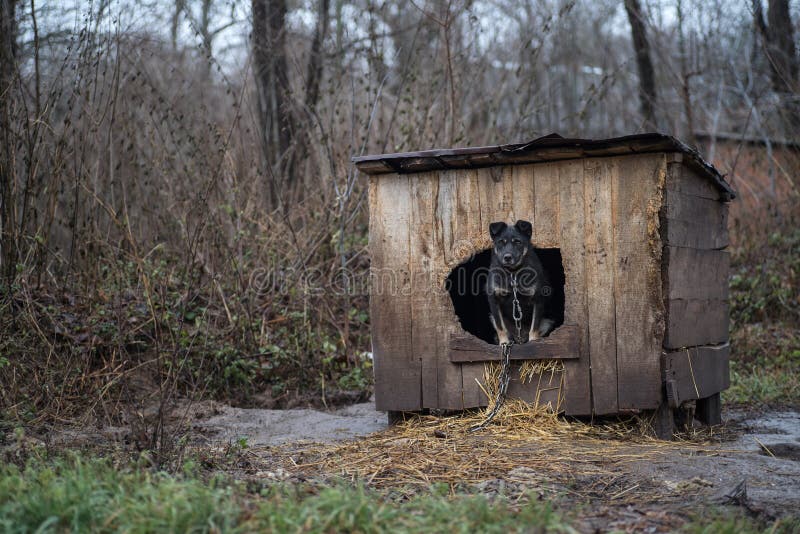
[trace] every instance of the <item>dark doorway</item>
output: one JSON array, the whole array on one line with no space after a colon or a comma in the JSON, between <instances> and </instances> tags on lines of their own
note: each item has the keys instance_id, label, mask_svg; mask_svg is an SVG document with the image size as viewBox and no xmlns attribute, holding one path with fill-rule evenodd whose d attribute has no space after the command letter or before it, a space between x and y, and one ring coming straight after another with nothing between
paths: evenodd
<instances>
[{"instance_id":1,"label":"dark doorway","mask_svg":"<svg viewBox=\"0 0 800 534\"><path fill-rule=\"evenodd\" d=\"M496 334L491 324L486 285L491 259L492 249L486 249L476 254L453 269L446 280L446 286L452 301L454 309L463 330L491 344L497 344ZM560 249L542 249L534 248L548 276L551 295L545 315L554 321L557 328L564 322L564 305L565 301L564 290L565 277Z\"/></svg>"}]
</instances>

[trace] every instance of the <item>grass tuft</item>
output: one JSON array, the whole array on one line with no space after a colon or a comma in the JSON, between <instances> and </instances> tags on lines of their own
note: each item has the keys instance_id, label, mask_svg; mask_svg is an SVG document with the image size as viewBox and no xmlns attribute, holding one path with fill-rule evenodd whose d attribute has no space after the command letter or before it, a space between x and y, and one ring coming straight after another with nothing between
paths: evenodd
<instances>
[{"instance_id":1,"label":"grass tuft","mask_svg":"<svg viewBox=\"0 0 800 534\"><path fill-rule=\"evenodd\" d=\"M221 478L213 478L206 482L192 475L177 476L133 466L121 468L107 459L84 459L76 454L48 461L35 459L22 469L11 464L0 468L0 531L11 533L42 532L248 532L252 531L301 532L571 532L575 531L547 504L528 499L516 506L502 498L490 499L480 495L451 495L437 490L400 503L373 491L341 484L322 488L299 485L274 486L256 494L247 492L244 484Z\"/></svg>"}]
</instances>

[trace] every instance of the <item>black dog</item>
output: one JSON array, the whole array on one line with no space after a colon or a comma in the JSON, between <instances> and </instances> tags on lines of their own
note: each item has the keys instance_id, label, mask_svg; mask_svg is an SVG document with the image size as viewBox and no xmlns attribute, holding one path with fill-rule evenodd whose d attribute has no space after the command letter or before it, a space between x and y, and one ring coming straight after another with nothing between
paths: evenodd
<instances>
[{"instance_id":1,"label":"black dog","mask_svg":"<svg viewBox=\"0 0 800 534\"><path fill-rule=\"evenodd\" d=\"M550 292L549 281L541 263L531 243L532 227L531 222L520 220L510 227L504 222L491 223L489 229L493 244L493 251L487 283L487 290L491 315L490 317L500 343L523 343L548 335L553 328L555 322L544 317L545 310Z\"/></svg>"}]
</instances>

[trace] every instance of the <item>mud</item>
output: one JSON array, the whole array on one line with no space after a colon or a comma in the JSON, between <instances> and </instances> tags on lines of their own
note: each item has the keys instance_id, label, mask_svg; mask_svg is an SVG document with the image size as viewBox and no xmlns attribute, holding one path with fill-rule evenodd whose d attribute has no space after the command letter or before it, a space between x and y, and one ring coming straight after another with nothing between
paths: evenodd
<instances>
[{"instance_id":1,"label":"mud","mask_svg":"<svg viewBox=\"0 0 800 534\"><path fill-rule=\"evenodd\" d=\"M787 410L763 413L729 410L723 414L726 422L719 437L712 434L710 443L699 452L696 447L684 447L678 442L667 452L655 456L647 454L648 443L625 444L633 461L603 466L613 474L613 484L582 478L575 473L528 473L523 467L510 471L503 477L481 484L473 490L487 494L520 494L533 488L551 486L550 498L555 498L556 506L567 508L576 505L583 510L579 518L582 529L604 531L609 529L667 531L678 528L697 513L702 513L707 507L735 509L767 520L800 513L800 411ZM387 428L385 413L375 412L373 403L366 403L331 412L308 410L277 411L221 407L216 415L196 421L194 428L210 443L246 438L249 444L270 446L303 442L333 442L367 435ZM580 486L600 484L604 489L595 493L581 491ZM570 492L585 495L577 502L568 496ZM649 460L635 460L636 456Z\"/></svg>"},{"instance_id":2,"label":"mud","mask_svg":"<svg viewBox=\"0 0 800 534\"><path fill-rule=\"evenodd\" d=\"M387 418L385 413L375 411L374 403L362 403L328 412L310 409L273 410L236 408L222 405L214 407L215 414L205 419L196 420L191 428L209 442L246 440L247 444L252 446L273 445L301 442L329 443L366 435L382 430L387 427Z\"/></svg>"},{"instance_id":3,"label":"mud","mask_svg":"<svg viewBox=\"0 0 800 534\"><path fill-rule=\"evenodd\" d=\"M789 514L800 514L800 452L800 411L783 411L762 414L735 412L727 413L727 425L736 438L709 447L701 454L692 454L677 448L674 455L654 461L636 463L631 466L631 474L665 487L678 495L682 492L694 492L703 502L744 506L750 512L774 518Z\"/></svg>"}]
</instances>

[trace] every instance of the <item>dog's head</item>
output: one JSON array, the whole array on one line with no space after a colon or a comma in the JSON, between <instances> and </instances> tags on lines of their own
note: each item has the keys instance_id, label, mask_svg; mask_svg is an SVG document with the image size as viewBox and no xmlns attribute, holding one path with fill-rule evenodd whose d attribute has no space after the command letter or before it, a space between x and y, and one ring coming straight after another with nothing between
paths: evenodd
<instances>
[{"instance_id":1,"label":"dog's head","mask_svg":"<svg viewBox=\"0 0 800 534\"><path fill-rule=\"evenodd\" d=\"M513 226L509 226L504 222L495 222L490 224L489 229L491 238L493 242L493 251L498 260L503 267L510 270L515 270L521 266L531 246L532 226L530 222L522 220L518 220Z\"/></svg>"}]
</instances>

